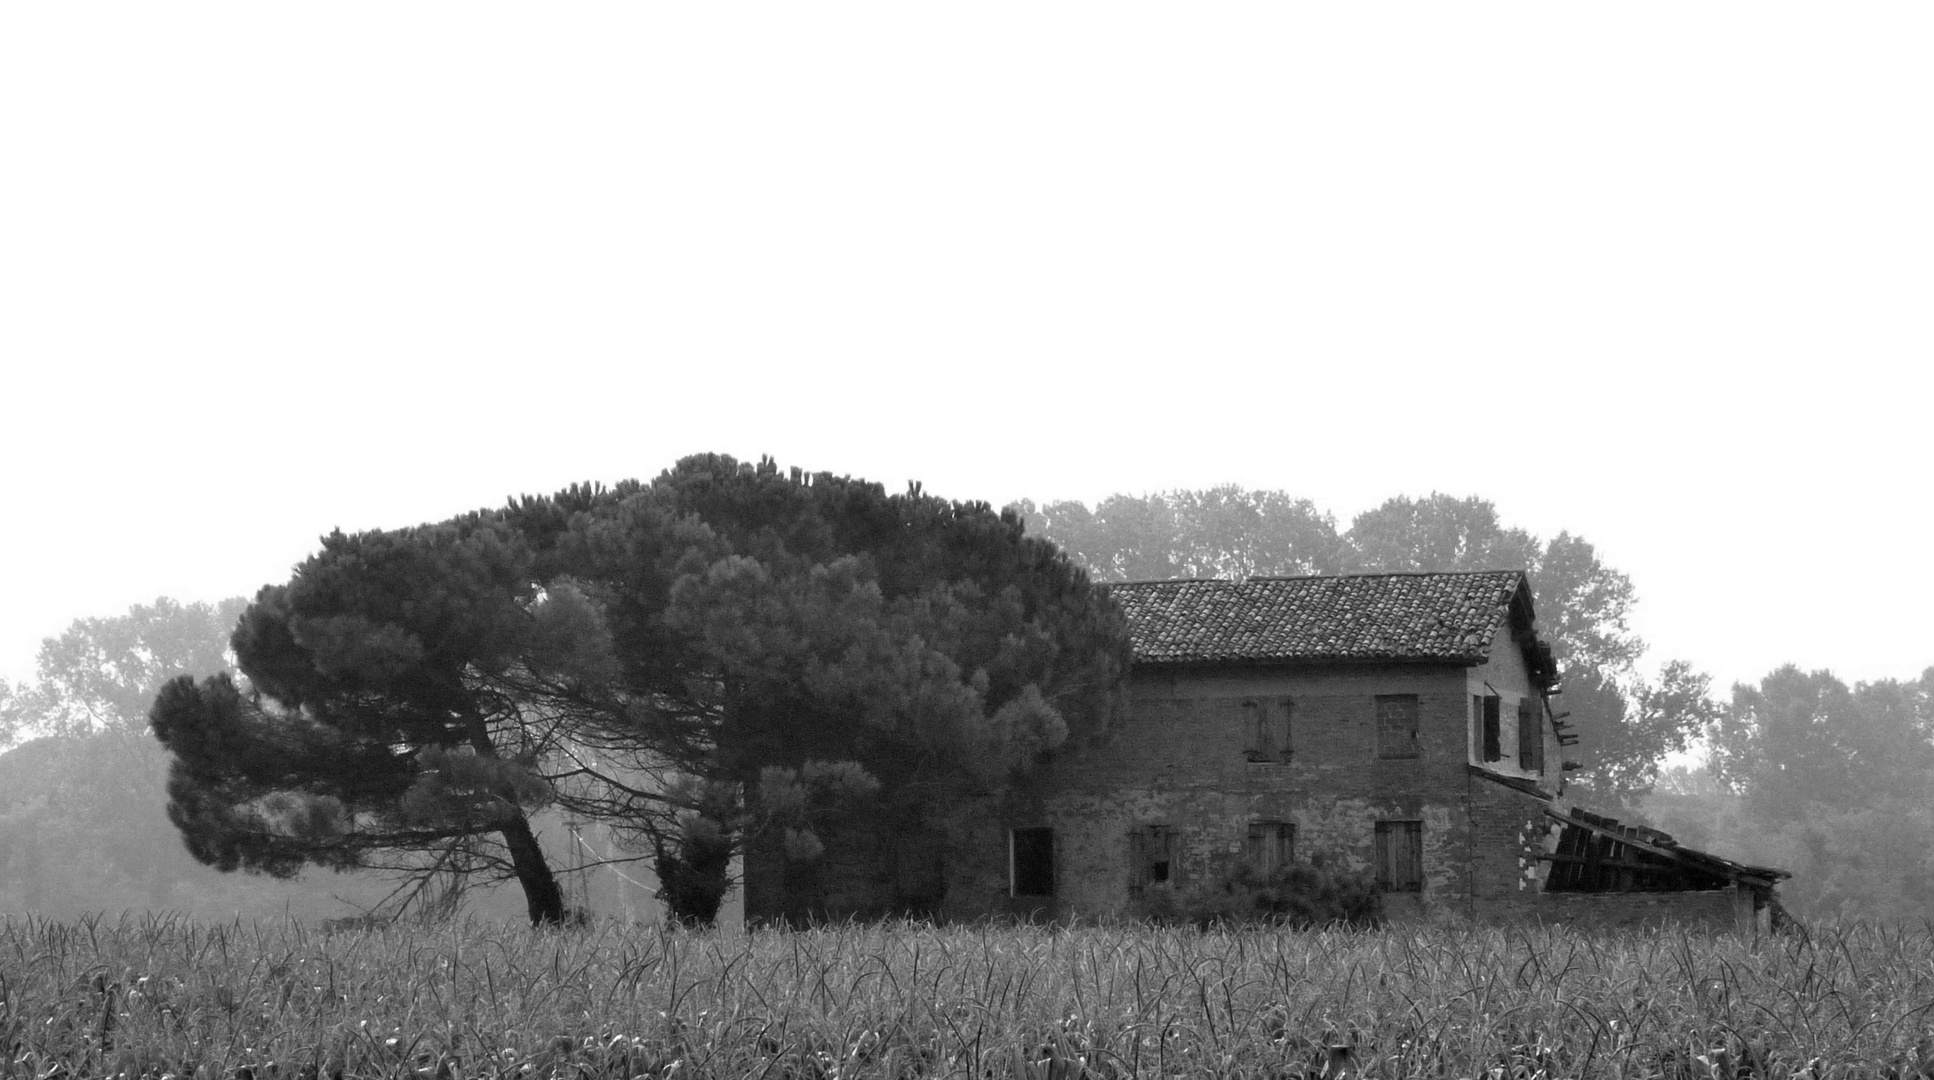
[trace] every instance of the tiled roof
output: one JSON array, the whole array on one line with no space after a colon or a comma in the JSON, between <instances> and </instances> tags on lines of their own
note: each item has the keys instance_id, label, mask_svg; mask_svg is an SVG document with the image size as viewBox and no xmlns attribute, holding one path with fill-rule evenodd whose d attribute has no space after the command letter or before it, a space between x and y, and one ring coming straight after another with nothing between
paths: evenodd
<instances>
[{"instance_id":1,"label":"tiled roof","mask_svg":"<svg viewBox=\"0 0 1934 1080\"><path fill-rule=\"evenodd\" d=\"M1471 572L1256 578L1241 582L1207 579L1119 583L1109 588L1126 613L1137 663L1175 663L1228 661L1427 660L1474 663L1486 659L1491 643L1509 615L1510 601L1525 579L1520 571Z\"/></svg>"}]
</instances>

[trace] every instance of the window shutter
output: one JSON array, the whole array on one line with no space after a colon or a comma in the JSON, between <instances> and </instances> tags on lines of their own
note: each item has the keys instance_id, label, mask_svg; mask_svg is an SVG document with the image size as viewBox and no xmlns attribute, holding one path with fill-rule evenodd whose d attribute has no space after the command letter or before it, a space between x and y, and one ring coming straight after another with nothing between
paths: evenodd
<instances>
[{"instance_id":1,"label":"window shutter","mask_svg":"<svg viewBox=\"0 0 1934 1080\"><path fill-rule=\"evenodd\" d=\"M1398 846L1400 850L1400 871L1396 879L1400 883L1399 887L1408 891L1421 891L1422 882L1421 861L1421 822L1405 822L1400 832L1402 841Z\"/></svg>"},{"instance_id":2,"label":"window shutter","mask_svg":"<svg viewBox=\"0 0 1934 1080\"><path fill-rule=\"evenodd\" d=\"M1126 835L1127 844L1128 884L1129 894L1132 898L1141 896L1147 884L1148 862L1144 831L1140 829L1130 829Z\"/></svg>"},{"instance_id":3,"label":"window shutter","mask_svg":"<svg viewBox=\"0 0 1934 1080\"><path fill-rule=\"evenodd\" d=\"M1532 720L1532 760L1531 769L1541 775L1545 773L1545 750L1543 714L1543 708L1541 700L1533 699L1531 708Z\"/></svg>"},{"instance_id":4,"label":"window shutter","mask_svg":"<svg viewBox=\"0 0 1934 1080\"><path fill-rule=\"evenodd\" d=\"M1484 761L1497 761L1501 759L1501 699L1493 694L1482 697L1483 714Z\"/></svg>"},{"instance_id":5,"label":"window shutter","mask_svg":"<svg viewBox=\"0 0 1934 1080\"><path fill-rule=\"evenodd\" d=\"M1247 700L1240 703L1238 711L1246 742L1246 755L1250 761L1267 760L1269 755L1266 712L1257 701Z\"/></svg>"},{"instance_id":6,"label":"window shutter","mask_svg":"<svg viewBox=\"0 0 1934 1080\"><path fill-rule=\"evenodd\" d=\"M1528 771L1534 767L1535 746L1541 742L1535 721L1531 699L1527 696L1518 701L1518 725L1517 729L1519 768Z\"/></svg>"},{"instance_id":7,"label":"window shutter","mask_svg":"<svg viewBox=\"0 0 1934 1080\"><path fill-rule=\"evenodd\" d=\"M1165 829L1162 838L1164 844L1165 856L1168 862L1169 870L1168 876L1170 884L1177 887L1182 886L1184 878L1180 837L1176 830Z\"/></svg>"}]
</instances>

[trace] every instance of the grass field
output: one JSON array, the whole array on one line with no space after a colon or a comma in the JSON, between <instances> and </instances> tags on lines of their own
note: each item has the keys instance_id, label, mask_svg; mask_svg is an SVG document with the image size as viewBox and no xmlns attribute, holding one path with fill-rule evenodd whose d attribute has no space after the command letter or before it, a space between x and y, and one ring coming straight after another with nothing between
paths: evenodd
<instances>
[{"instance_id":1,"label":"grass field","mask_svg":"<svg viewBox=\"0 0 1934 1080\"><path fill-rule=\"evenodd\" d=\"M1258 1076L1281 1077L1934 1077L1934 933L1855 926L1745 943L1687 934L1594 936L1556 930L1196 931L1133 927L861 926L812 932L715 936L617 925L548 933L476 922L329 934L292 924L200 925L162 918L0 921L0 1076L200 1076L245 1079L318 1076L991 1077Z\"/></svg>"}]
</instances>

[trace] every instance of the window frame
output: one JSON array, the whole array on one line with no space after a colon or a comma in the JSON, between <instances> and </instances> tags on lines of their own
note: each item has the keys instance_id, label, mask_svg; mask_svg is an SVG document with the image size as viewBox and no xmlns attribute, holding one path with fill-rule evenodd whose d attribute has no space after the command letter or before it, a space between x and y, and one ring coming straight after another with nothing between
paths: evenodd
<instances>
[{"instance_id":1,"label":"window frame","mask_svg":"<svg viewBox=\"0 0 1934 1080\"><path fill-rule=\"evenodd\" d=\"M1376 755L1378 760L1415 760L1423 758L1420 735L1420 697L1414 693L1404 694L1375 694L1375 723ZM1400 739L1396 747L1386 743L1386 705L1408 704L1408 741Z\"/></svg>"},{"instance_id":2,"label":"window frame","mask_svg":"<svg viewBox=\"0 0 1934 1080\"><path fill-rule=\"evenodd\" d=\"M1293 864L1295 860L1296 827L1294 823L1275 819L1260 819L1249 822L1244 852L1246 864L1260 877L1267 878Z\"/></svg>"},{"instance_id":3,"label":"window frame","mask_svg":"<svg viewBox=\"0 0 1934 1080\"><path fill-rule=\"evenodd\" d=\"M1375 822L1373 858L1376 888L1382 892L1422 893L1423 889L1423 823L1421 819L1386 819ZM1396 846L1401 841L1402 849Z\"/></svg>"},{"instance_id":4,"label":"window frame","mask_svg":"<svg viewBox=\"0 0 1934 1080\"><path fill-rule=\"evenodd\" d=\"M1131 898L1141 898L1150 887L1169 889L1179 886L1182 880L1182 847L1178 831L1167 824L1150 824L1131 829L1127 835L1127 862L1129 874L1129 894ZM1155 877L1159 866L1162 876Z\"/></svg>"},{"instance_id":5,"label":"window frame","mask_svg":"<svg viewBox=\"0 0 1934 1080\"><path fill-rule=\"evenodd\" d=\"M1288 763L1293 755L1292 724L1294 705L1292 697L1274 699L1244 699L1240 705L1246 744L1245 755L1248 761L1255 763Z\"/></svg>"},{"instance_id":6,"label":"window frame","mask_svg":"<svg viewBox=\"0 0 1934 1080\"><path fill-rule=\"evenodd\" d=\"M1028 897L1051 898L1055 895L1056 875L1055 840L1053 827L1047 826L1009 828L1009 896L1016 898ZM1023 890L1023 885L1033 886L1045 882L1046 891ZM1023 874L1023 857L1029 860L1028 873ZM1045 860L1044 865L1036 862L1036 858ZM1023 834L1026 834L1025 853Z\"/></svg>"},{"instance_id":7,"label":"window frame","mask_svg":"<svg viewBox=\"0 0 1934 1080\"><path fill-rule=\"evenodd\" d=\"M1472 698L1474 715L1479 737L1479 760L1483 762L1496 762L1502 760L1501 740L1501 697L1494 694L1473 694Z\"/></svg>"}]
</instances>

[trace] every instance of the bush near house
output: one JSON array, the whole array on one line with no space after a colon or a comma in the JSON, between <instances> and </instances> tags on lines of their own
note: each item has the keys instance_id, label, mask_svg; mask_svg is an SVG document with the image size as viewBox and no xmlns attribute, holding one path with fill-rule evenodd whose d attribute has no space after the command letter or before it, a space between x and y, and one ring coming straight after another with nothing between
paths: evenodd
<instances>
[{"instance_id":1,"label":"bush near house","mask_svg":"<svg viewBox=\"0 0 1934 1080\"><path fill-rule=\"evenodd\" d=\"M1138 916L1163 925L1191 925L1203 928L1254 925L1280 925L1299 929L1336 926L1370 928L1383 922L1382 896L1370 875L1333 868L1319 855L1306 862L1292 863L1266 875L1245 864L1214 880L1176 892L1161 890L1140 901Z\"/></svg>"}]
</instances>

